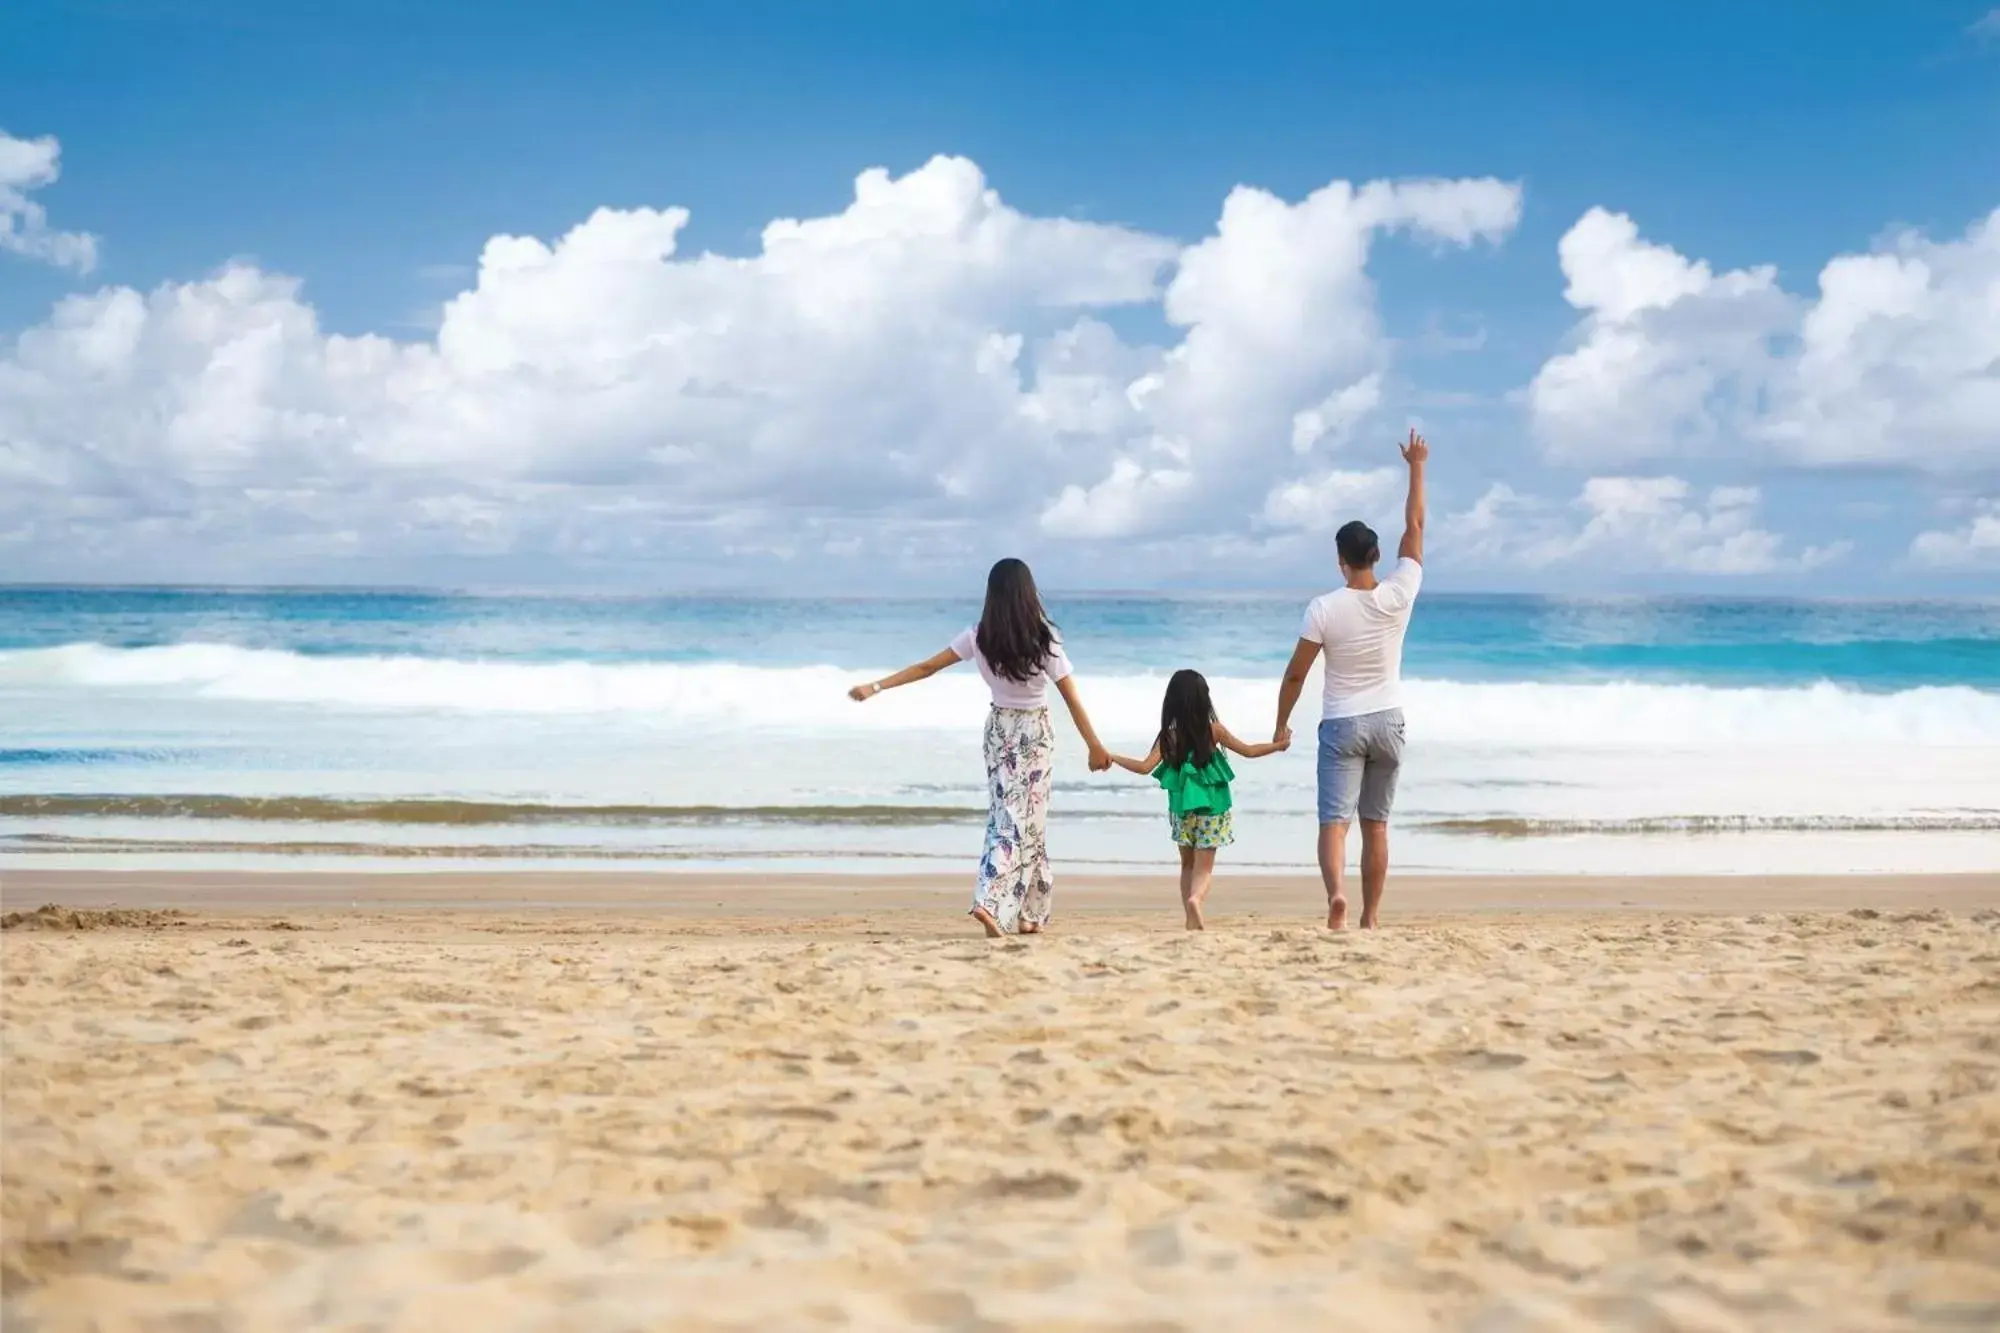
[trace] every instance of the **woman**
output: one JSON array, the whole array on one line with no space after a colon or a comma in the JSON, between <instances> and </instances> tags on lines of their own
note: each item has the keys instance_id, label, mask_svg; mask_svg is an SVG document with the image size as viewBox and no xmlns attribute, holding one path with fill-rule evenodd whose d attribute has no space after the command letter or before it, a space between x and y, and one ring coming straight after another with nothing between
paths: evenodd
<instances>
[{"instance_id":1,"label":"woman","mask_svg":"<svg viewBox=\"0 0 2000 1333\"><path fill-rule=\"evenodd\" d=\"M860 703L886 690L923 680L961 661L973 660L991 690L993 706L986 725L984 750L988 774L989 817L971 912L991 938L1010 932L1038 933L1051 919L1053 883L1045 837L1054 753L1054 735L1046 698L1047 685L1055 684L1088 748L1091 771L1103 771L1111 763L1080 701L1062 644L1041 603L1032 574L1024 562L1009 557L992 566L979 625L961 632L946 650L883 679L854 687L849 696Z\"/></svg>"}]
</instances>

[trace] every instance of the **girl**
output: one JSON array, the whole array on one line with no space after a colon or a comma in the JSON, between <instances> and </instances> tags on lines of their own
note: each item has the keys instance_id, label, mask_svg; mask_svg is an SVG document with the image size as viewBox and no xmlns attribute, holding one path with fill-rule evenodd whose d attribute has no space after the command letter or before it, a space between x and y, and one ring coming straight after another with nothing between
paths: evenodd
<instances>
[{"instance_id":1,"label":"girl","mask_svg":"<svg viewBox=\"0 0 2000 1333\"><path fill-rule=\"evenodd\" d=\"M1182 669L1170 678L1163 701L1160 732L1143 761L1110 754L1109 761L1139 775L1152 774L1167 791L1170 822L1181 859L1180 885L1187 930L1205 930L1202 905L1209 890L1217 848L1233 843L1231 783L1234 775L1224 749L1246 758L1259 758L1288 748L1289 739L1246 745L1217 720L1206 680L1195 670Z\"/></svg>"},{"instance_id":2,"label":"girl","mask_svg":"<svg viewBox=\"0 0 2000 1333\"><path fill-rule=\"evenodd\" d=\"M1054 753L1053 729L1046 701L1046 687L1053 682L1088 749L1091 771L1107 770L1111 761L1097 737L1076 690L1072 670L1057 632L1043 609L1032 574L1024 562L1009 557L992 566L979 624L960 633L949 647L922 662L848 692L859 703L885 690L923 680L961 661L973 660L991 690L992 706L984 732L990 813L970 913L990 936L1039 933L1051 919L1053 883L1045 837Z\"/></svg>"}]
</instances>

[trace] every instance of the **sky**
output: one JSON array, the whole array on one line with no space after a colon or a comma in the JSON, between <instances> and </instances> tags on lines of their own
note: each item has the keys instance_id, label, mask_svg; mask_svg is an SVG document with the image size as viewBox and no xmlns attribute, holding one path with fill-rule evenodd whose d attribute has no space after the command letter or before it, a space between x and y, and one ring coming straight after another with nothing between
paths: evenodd
<instances>
[{"instance_id":1,"label":"sky","mask_svg":"<svg viewBox=\"0 0 2000 1333\"><path fill-rule=\"evenodd\" d=\"M1987 3L1317 3L730 3L545 5L343 0L321 4L12 0L0 54L0 581L296 583L887 593L956 589L998 555L1025 555L1052 587L1183 590L1289 588L1328 576L1333 528L1361 516L1396 540L1404 479L1394 442L1414 425L1432 441L1427 575L1441 589L1597 593L1964 595L2000 590L2000 11Z\"/></svg>"}]
</instances>

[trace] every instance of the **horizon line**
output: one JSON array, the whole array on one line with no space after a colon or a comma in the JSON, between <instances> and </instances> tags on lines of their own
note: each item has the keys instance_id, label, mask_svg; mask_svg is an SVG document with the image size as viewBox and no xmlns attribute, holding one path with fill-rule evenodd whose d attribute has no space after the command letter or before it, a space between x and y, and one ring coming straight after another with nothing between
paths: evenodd
<instances>
[{"instance_id":1,"label":"horizon line","mask_svg":"<svg viewBox=\"0 0 2000 1333\"><path fill-rule=\"evenodd\" d=\"M824 593L757 588L667 589L612 589L552 586L381 584L353 583L65 582L0 580L0 594L73 592L244 595L363 595L459 598L523 598L613 601L672 600L811 601L836 603L978 601L980 592ZM1860 605L1881 604L2000 605L2000 595L1969 593L1916 597L1888 594L1842 594L1729 591L1541 591L1465 588L1430 592L1429 598L1499 598L1556 602L1781 602ZM1052 587L1043 590L1051 598L1181 601L1316 597L1315 585L1280 587L1266 585L1184 590Z\"/></svg>"}]
</instances>

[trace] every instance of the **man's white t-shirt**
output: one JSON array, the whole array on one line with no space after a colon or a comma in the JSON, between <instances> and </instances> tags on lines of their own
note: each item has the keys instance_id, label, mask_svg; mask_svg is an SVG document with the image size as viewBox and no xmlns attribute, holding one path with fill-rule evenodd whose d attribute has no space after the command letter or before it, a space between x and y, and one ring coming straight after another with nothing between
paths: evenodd
<instances>
[{"instance_id":1,"label":"man's white t-shirt","mask_svg":"<svg viewBox=\"0 0 2000 1333\"><path fill-rule=\"evenodd\" d=\"M1031 709L1045 706L1047 685L1072 675L1072 667L1059 641L1055 642L1039 671L1023 683L999 676L978 648L976 628L967 628L952 641L949 648L962 661L973 661L990 688L995 707L1015 709Z\"/></svg>"},{"instance_id":2,"label":"man's white t-shirt","mask_svg":"<svg viewBox=\"0 0 2000 1333\"><path fill-rule=\"evenodd\" d=\"M1351 717L1402 707L1401 656L1410 617L1422 578L1422 566L1418 560L1406 557L1372 590L1342 587L1309 603L1299 637L1321 645L1325 668L1324 719Z\"/></svg>"}]
</instances>

